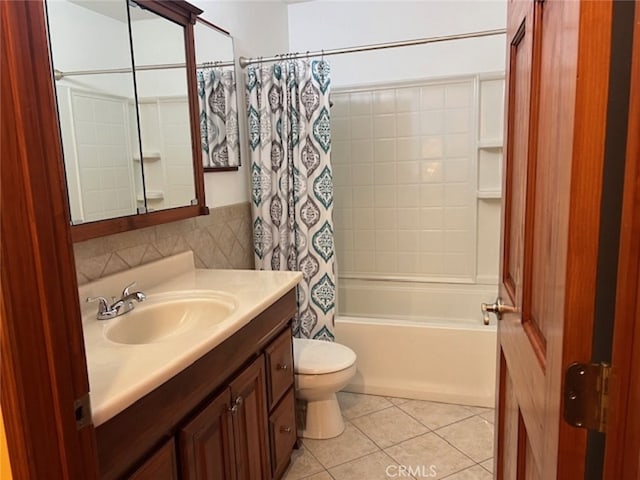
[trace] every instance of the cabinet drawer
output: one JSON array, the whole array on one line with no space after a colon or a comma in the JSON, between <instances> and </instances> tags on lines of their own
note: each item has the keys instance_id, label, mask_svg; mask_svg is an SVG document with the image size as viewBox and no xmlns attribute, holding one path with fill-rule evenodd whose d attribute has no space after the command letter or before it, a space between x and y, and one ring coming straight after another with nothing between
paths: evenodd
<instances>
[{"instance_id":1,"label":"cabinet drawer","mask_svg":"<svg viewBox=\"0 0 640 480\"><path fill-rule=\"evenodd\" d=\"M270 410L275 405L294 382L292 340L291 331L288 327L284 332L267 347L266 352L268 379L268 402Z\"/></svg>"},{"instance_id":2,"label":"cabinet drawer","mask_svg":"<svg viewBox=\"0 0 640 480\"><path fill-rule=\"evenodd\" d=\"M291 388L270 416L269 426L271 443L271 457L272 471L274 478L279 478L287 467L293 447L297 439L297 435L295 417L295 408L294 389Z\"/></svg>"}]
</instances>

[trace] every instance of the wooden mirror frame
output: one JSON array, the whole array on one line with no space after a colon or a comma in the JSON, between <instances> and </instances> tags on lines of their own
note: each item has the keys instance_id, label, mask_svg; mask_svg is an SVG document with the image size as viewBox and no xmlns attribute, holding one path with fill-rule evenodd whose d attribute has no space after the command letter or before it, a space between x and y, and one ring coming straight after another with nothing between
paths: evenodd
<instances>
[{"instance_id":1,"label":"wooden mirror frame","mask_svg":"<svg viewBox=\"0 0 640 480\"><path fill-rule=\"evenodd\" d=\"M205 203L204 173L200 141L196 71L194 36L194 26L196 19L203 11L184 0L134 0L138 4L162 17L181 25L184 29L184 35L187 73L193 72L193 75L187 75L187 83L192 153L194 172L194 182L197 204L166 209L148 213L131 215L70 226L74 243L103 236L209 214L209 210ZM66 179L62 168L63 177L59 180L67 187ZM53 71L50 78L53 83ZM59 149L63 151L61 143Z\"/></svg>"}]
</instances>

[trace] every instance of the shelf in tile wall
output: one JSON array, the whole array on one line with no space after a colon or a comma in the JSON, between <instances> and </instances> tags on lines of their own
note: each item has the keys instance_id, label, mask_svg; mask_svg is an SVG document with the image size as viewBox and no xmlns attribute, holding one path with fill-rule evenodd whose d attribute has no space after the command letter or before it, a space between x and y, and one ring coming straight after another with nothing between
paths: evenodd
<instances>
[{"instance_id":1,"label":"shelf in tile wall","mask_svg":"<svg viewBox=\"0 0 640 480\"><path fill-rule=\"evenodd\" d=\"M147 191L146 192L146 200L149 201L156 201L164 199L164 191L149 190ZM145 200L145 196L141 195L137 195L137 200L141 202Z\"/></svg>"},{"instance_id":2,"label":"shelf in tile wall","mask_svg":"<svg viewBox=\"0 0 640 480\"><path fill-rule=\"evenodd\" d=\"M157 161L161 159L161 155L160 152L143 152L143 157L142 157L144 161ZM135 157L134 155L133 159L134 161L139 162L141 161L140 157Z\"/></svg>"},{"instance_id":3,"label":"shelf in tile wall","mask_svg":"<svg viewBox=\"0 0 640 480\"><path fill-rule=\"evenodd\" d=\"M481 149L502 149L503 147L503 140L501 139L487 139L483 140L479 140L477 146Z\"/></svg>"},{"instance_id":4,"label":"shelf in tile wall","mask_svg":"<svg viewBox=\"0 0 640 480\"><path fill-rule=\"evenodd\" d=\"M502 194L501 191L477 190L477 198L480 199L488 199L486 200L494 199L498 200L502 198Z\"/></svg>"}]
</instances>

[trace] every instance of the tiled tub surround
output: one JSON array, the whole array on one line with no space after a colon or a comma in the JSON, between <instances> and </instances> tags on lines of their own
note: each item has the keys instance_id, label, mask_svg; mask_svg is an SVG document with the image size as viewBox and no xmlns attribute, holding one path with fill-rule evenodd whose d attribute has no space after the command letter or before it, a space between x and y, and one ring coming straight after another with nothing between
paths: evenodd
<instances>
[{"instance_id":1,"label":"tiled tub surround","mask_svg":"<svg viewBox=\"0 0 640 480\"><path fill-rule=\"evenodd\" d=\"M129 118L130 114L129 102L126 98L75 89L58 85L58 93L68 191L73 223L79 223L132 214L136 211L136 180L131 160L134 147L130 136L126 134L130 128Z\"/></svg>"},{"instance_id":2,"label":"tiled tub surround","mask_svg":"<svg viewBox=\"0 0 640 480\"><path fill-rule=\"evenodd\" d=\"M246 202L212 209L209 215L98 238L74 244L78 280L79 286L104 276L122 271L182 252L190 250L194 252L196 268L214 268L253 269L253 254L250 205Z\"/></svg>"},{"instance_id":3,"label":"tiled tub surround","mask_svg":"<svg viewBox=\"0 0 640 480\"><path fill-rule=\"evenodd\" d=\"M193 181L193 172L188 103L186 97L160 97L138 99L139 107L140 126L144 164L144 181L146 189L147 207L154 210L189 204L195 196ZM141 179L139 152L134 155L134 165ZM139 206L145 205L140 201Z\"/></svg>"},{"instance_id":4,"label":"tiled tub surround","mask_svg":"<svg viewBox=\"0 0 640 480\"><path fill-rule=\"evenodd\" d=\"M332 160L334 165L336 244L338 276L338 315L336 319L336 340L352 348L358 355L358 373L347 389L356 392L486 406L494 404L496 325L483 326L479 303L496 299L500 237L503 92L503 75L482 75L334 90L332 116Z\"/></svg>"},{"instance_id":5,"label":"tiled tub surround","mask_svg":"<svg viewBox=\"0 0 640 480\"><path fill-rule=\"evenodd\" d=\"M497 283L499 230L494 228L500 217L501 149L503 102L503 79L498 76L474 76L402 85L388 85L334 91L332 114L332 161L334 166L336 242L340 278L377 278L440 282Z\"/></svg>"},{"instance_id":6,"label":"tiled tub surround","mask_svg":"<svg viewBox=\"0 0 640 480\"><path fill-rule=\"evenodd\" d=\"M341 392L338 396L346 426L345 432L340 436L329 440L304 440L302 448L293 452L292 463L285 475L284 480L368 480L398 478L427 478L457 480L490 480L493 476L493 431L494 413L492 409L380 396L363 395ZM406 467L403 474L399 469L400 465ZM410 474L409 468L413 469L414 475Z\"/></svg>"}]
</instances>

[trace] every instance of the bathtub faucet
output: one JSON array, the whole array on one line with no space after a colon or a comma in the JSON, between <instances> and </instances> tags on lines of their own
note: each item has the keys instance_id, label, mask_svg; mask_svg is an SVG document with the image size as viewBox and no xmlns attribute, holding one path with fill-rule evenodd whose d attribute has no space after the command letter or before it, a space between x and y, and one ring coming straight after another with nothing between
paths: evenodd
<instances>
[{"instance_id":1,"label":"bathtub faucet","mask_svg":"<svg viewBox=\"0 0 640 480\"><path fill-rule=\"evenodd\" d=\"M125 287L119 300L113 299L113 304L109 305L108 301L105 297L99 296L86 298L87 303L88 302L98 301L98 311L96 317L99 320L111 319L124 314L134 309L135 307L134 300L137 302L141 302L145 300L146 296L143 292L139 291L134 292L130 292L130 288L134 286L136 282L134 282Z\"/></svg>"}]
</instances>

